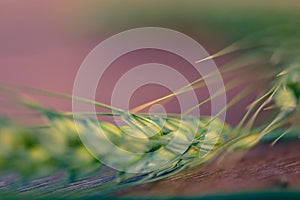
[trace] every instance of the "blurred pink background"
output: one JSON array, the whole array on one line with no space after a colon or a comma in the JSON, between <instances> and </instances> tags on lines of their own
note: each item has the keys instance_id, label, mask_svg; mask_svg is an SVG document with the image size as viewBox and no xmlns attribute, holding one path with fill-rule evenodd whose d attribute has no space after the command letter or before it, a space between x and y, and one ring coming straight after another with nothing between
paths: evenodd
<instances>
[{"instance_id":1,"label":"blurred pink background","mask_svg":"<svg viewBox=\"0 0 300 200\"><path fill-rule=\"evenodd\" d=\"M110 3L106 1L38 1L30 0L26 1L8 0L2 0L0 3L0 82L5 83L9 83L71 94L74 80L81 63L90 51L103 40L117 33L134 27L130 26L126 27L120 20L120 24L109 24L111 18L112 23L118 21L118 10L122 10L122 5L120 2ZM165 22L157 23L157 25L178 30L192 37L197 40L206 48L209 54L219 50L228 44L228 41L215 35L209 29L198 27L188 29L189 25L176 21L176 19L170 19ZM134 65L149 61L149 54L136 53L136 56L129 55L127 59L122 61L117 61L100 84L96 99L105 103L110 103L110 97L113 86L117 78L125 71L133 67ZM142 90L137 91L132 102L133 107L167 94L169 91L163 88L151 87L147 86ZM151 59L160 59L178 69L186 63L166 54L164 55L159 52L149 51ZM252 98L248 98L247 100L242 102L229 112L229 121L233 123L237 122L243 114L244 109L249 103ZM63 101L53 98L48 98L43 100L55 108L71 110L71 101ZM182 73L188 77L190 81L195 80L198 76L191 67L181 68ZM167 110L171 112L178 112L176 100L167 105ZM200 100L207 98L207 92L205 88L198 96ZM202 114L209 114L209 104L202 109ZM216 64L221 65L223 61L221 58ZM115 13L117 19L113 19L113 15L107 13ZM91 22L96 12L95 21ZM123 21L126 14L122 13ZM146 22L145 26L156 24L147 24ZM131 21L130 25L136 23ZM116 12L113 8L118 8ZM98 7L93 8L94 4ZM136 19L138 24L138 15Z\"/></svg>"}]
</instances>

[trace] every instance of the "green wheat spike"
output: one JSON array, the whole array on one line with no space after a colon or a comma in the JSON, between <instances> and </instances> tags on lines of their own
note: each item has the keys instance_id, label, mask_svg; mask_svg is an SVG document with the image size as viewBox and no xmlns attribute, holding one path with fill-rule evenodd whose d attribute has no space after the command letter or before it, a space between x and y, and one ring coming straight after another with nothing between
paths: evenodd
<instances>
[{"instance_id":1,"label":"green wheat spike","mask_svg":"<svg viewBox=\"0 0 300 200\"><path fill-rule=\"evenodd\" d=\"M109 112L96 113L100 116L118 116L127 125L119 126L107 121L91 119L87 113L75 113L78 117L76 125L72 114L47 108L33 101L23 98L22 103L28 108L43 117L44 123L34 127L17 125L14 121L0 118L0 171L2 176L8 173L18 173L23 180L32 180L50 175L61 169L69 171L70 181L76 181L95 174L105 167L100 161L122 164L120 172L110 180L93 188L100 193L120 189L125 187L163 179L181 171L207 162L222 154L244 149L249 149L266 137L290 124L290 129L283 130L277 138L289 133L299 126L300 83L300 66L298 56L300 52L298 36L299 30L278 32L277 36L273 31L267 31L247 38L207 58L201 59L198 63L236 51L242 50L240 57L229 62L222 71L229 74L240 68L245 68L244 63L256 63L263 60L263 65L270 69L271 73L262 76L262 79L269 81L269 85L264 91L248 108L247 112L237 126L228 125L216 117L204 116L199 118L187 115L170 114L166 117L158 113L154 118L142 113L131 113L102 103L58 93L23 87L11 87L3 84L1 88L5 91L52 96L60 98L72 99L104 108ZM257 116L268 107L275 110L275 114L262 124L255 125ZM254 90L256 90L250 86L230 101L227 108L219 112L220 115ZM140 110L160 101L172 98L176 94L187 92L187 87L183 87L173 94L167 96L140 106L133 111ZM138 157L123 157L108 144L105 139L124 151L131 153L141 153ZM94 150L84 146L81 140L86 134L95 148ZM190 84L194 89L202 87L203 77ZM191 110L201 107L204 103L200 101L199 105L192 106ZM174 138L178 138L172 145L168 145ZM133 171L144 172L140 174L128 173ZM236 82L231 83L232 88L236 88ZM145 172L151 166L155 170ZM167 160L165 166L159 166ZM117 114L111 114L112 110ZM92 152L96 149L97 153Z\"/></svg>"}]
</instances>

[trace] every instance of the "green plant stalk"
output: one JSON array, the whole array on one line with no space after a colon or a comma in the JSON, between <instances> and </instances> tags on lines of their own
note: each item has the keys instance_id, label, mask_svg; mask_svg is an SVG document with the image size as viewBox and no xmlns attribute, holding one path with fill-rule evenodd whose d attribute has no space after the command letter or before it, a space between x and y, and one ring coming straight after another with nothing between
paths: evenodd
<instances>
[{"instance_id":1,"label":"green plant stalk","mask_svg":"<svg viewBox=\"0 0 300 200\"><path fill-rule=\"evenodd\" d=\"M228 153L242 149L250 149L266 136L273 132L284 129L274 141L293 131L293 128L298 124L292 124L290 129L283 128L290 124L291 120L299 110L300 82L300 64L297 56L300 51L298 48L293 52L289 52L291 45L289 40L295 40L289 33L287 38L281 33L276 37L276 43L269 46L264 42L264 36L256 41L256 48L252 48L252 38L238 42L229 48L199 62L227 54L242 49L247 49L243 58L249 63L255 63L257 60L251 56L247 57L253 51L263 55L259 60L263 59L270 63L274 73L269 75L272 81L267 89L250 106L247 112L236 127L225 124L219 120L218 116L234 105L256 88L247 88L228 103L227 107L223 109L216 116L196 118L192 116L184 115L168 114L167 119L158 113L155 119L141 113L135 113L154 103L171 98L175 95L188 91L187 86L178 90L178 92L140 106L136 109L134 114L102 103L62 94L29 88L3 85L1 87L12 92L13 87L16 93L24 92L61 98L73 99L107 109L108 112L96 113L103 116L119 116L128 126L119 127L107 122L94 120L88 117L88 113L78 113L82 119L81 129L87 133L95 133L102 131L115 144L128 151L148 152L163 149L167 156L173 161L156 171L144 174L142 179L133 180L142 174L127 173L126 171L159 164L151 161L156 159L141 156L139 160L129 161L124 162L123 171L117 174L115 178L103 184L84 190L83 195L92 191L99 193L108 193L119 189L166 178L181 171L207 162L224 152ZM0 120L0 141L2 149L0 153L0 170L3 175L10 173L19 173L23 180L31 180L51 174L62 168L69 172L71 182L90 176L105 167L94 157L90 153L80 141L71 113L52 110L23 98L23 102L29 109L34 110L44 118L46 124L39 127L27 127L19 126L13 122L4 119ZM179 154L176 148L166 146L175 134L180 134L183 140L188 137L189 132L184 130L188 130L196 125L198 130L189 148L183 154ZM258 127L253 127L257 117L270 103L276 111L271 120ZM139 140L126 134L126 131L146 135L155 135L143 140ZM233 73L235 69L239 68L235 60L230 62L225 70ZM117 154L105 154L105 159L114 162L120 159ZM202 77L189 85L195 89L202 86ZM208 130L210 124L217 129L222 128L222 135L216 134L215 130ZM205 100L190 109L196 109L209 101ZM234 81L231 86L227 84L228 89L235 88ZM298 29L294 35L297 39ZM274 56L278 58L274 64ZM204 140L205 136L212 140ZM218 93L211 98L218 97ZM179 129L180 125L186 129ZM184 141L178 145L185 145ZM73 194L70 190L67 194ZM116 114L110 112L115 110ZM56 193L66 193L64 191Z\"/></svg>"}]
</instances>

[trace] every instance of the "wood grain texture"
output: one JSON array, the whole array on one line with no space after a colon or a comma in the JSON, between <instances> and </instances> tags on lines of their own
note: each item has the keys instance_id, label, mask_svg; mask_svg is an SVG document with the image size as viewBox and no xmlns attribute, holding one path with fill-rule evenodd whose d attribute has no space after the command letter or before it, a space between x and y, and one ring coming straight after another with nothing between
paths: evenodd
<instances>
[{"instance_id":1,"label":"wood grain texture","mask_svg":"<svg viewBox=\"0 0 300 200\"><path fill-rule=\"evenodd\" d=\"M186 171L162 181L152 183L125 190L118 194L122 196L196 196L215 193L230 193L251 191L258 190L288 190L286 189L296 190L300 190L300 141L286 141L278 143L272 147L266 143L260 144L248 152L237 152L227 156L222 159L218 159L208 165L199 167Z\"/></svg>"}]
</instances>

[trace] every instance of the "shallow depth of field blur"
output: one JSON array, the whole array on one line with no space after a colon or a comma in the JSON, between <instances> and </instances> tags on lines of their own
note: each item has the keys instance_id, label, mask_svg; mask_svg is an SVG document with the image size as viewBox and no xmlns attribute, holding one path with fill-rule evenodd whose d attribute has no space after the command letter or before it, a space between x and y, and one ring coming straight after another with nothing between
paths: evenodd
<instances>
[{"instance_id":1,"label":"shallow depth of field blur","mask_svg":"<svg viewBox=\"0 0 300 200\"><path fill-rule=\"evenodd\" d=\"M120 32L133 28L151 26L169 28L182 32L196 40L211 54L252 33L272 27L286 25L297 26L300 20L298 16L300 6L299 1L248 1L242 3L234 0L224 1L191 1L187 2L177 1L112 1L85 1L81 0L71 1L14 1L2 0L0 4L0 81L10 83L61 92L71 94L76 73L87 54L98 44L105 39ZM152 51L144 53L134 53L113 63L105 76L101 80L98 87L96 99L105 103L109 103L112 89L120 76L127 70L139 64L147 62L154 58L178 69L191 81L198 77L189 67L183 66L185 63L165 53ZM153 88L145 87L137 91L132 98L132 107L169 93L165 88L156 89L154 94ZM236 106L228 114L228 122L237 123L243 114L243 108L251 101L249 100ZM71 108L70 102L61 101L56 99L45 99L50 105L67 110ZM168 111L173 112L179 111L175 103L169 103ZM216 64L221 66L227 59L215 59ZM0 113L7 112L6 106L0 106ZM206 97L205 90L201 95ZM201 111L206 114L206 108Z\"/></svg>"},{"instance_id":2,"label":"shallow depth of field blur","mask_svg":"<svg viewBox=\"0 0 300 200\"><path fill-rule=\"evenodd\" d=\"M216 0L184 1L177 0L169 1L150 1L126 0L122 1L94 0L55 1L47 0L42 1L34 0L21 1L13 0L0 0L0 83L25 86L70 94L71 95L76 74L81 64L90 51L102 41L111 36L126 30L141 27L160 27L172 29L184 33L197 41L211 54L215 53L229 45L247 36L265 29L284 26L299 27L300 23L300 1L296 0L281 1L277 0L256 0L248 1L228 0L220 1ZM149 62L159 62L170 66L178 70L191 82L198 78L199 74L195 73L191 66L186 66L186 61L166 52L153 50L146 50L128 53L112 63L101 79L98 86L96 96L97 101L110 104L113 89L119 78L127 71L135 66ZM160 87L156 85L147 85L138 89L131 98L130 103L131 108L168 94L170 91L164 87ZM0 96L0 116L9 116L18 123L36 123L34 117L29 117L25 111L15 106L15 102L7 102L6 98ZM226 121L232 125L238 124L246 111L246 107L254 100L256 93L239 102L228 111ZM50 108L71 111L71 101L50 97L37 96L34 98ZM228 78L225 82L237 76L245 77L245 79L254 81L246 84L253 87L258 87L267 83L255 81L255 76L261 72L245 73L241 72ZM165 109L171 113L178 113L180 108L175 98L167 104ZM231 54L214 60L219 68L237 54ZM228 101L230 100L248 85L242 84L227 94ZM208 95L207 89L203 88L198 96L199 101L206 99ZM201 107L201 114L210 115L210 104ZM122 109L123 102L118 102Z\"/></svg>"}]
</instances>

